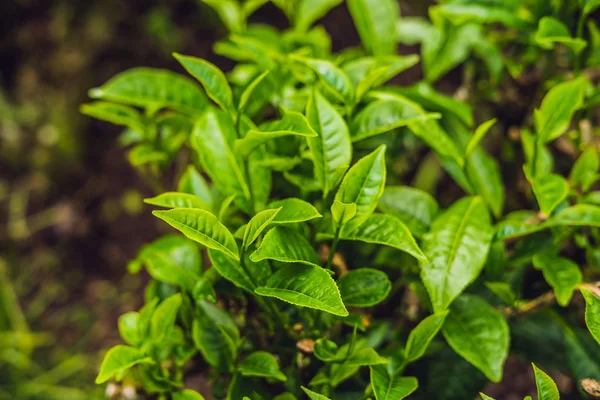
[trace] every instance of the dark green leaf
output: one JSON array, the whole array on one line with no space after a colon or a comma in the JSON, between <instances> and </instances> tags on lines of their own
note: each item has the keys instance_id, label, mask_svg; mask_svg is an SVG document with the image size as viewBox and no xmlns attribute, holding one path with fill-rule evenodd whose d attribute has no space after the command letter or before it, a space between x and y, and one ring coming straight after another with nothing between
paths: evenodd
<instances>
[{"instance_id":1,"label":"dark green leaf","mask_svg":"<svg viewBox=\"0 0 600 400\"><path fill-rule=\"evenodd\" d=\"M343 301L346 306L363 307L373 306L381 302L389 295L392 285L386 274L381 271L369 268L361 268L352 271L342 276L337 282Z\"/></svg>"},{"instance_id":2,"label":"dark green leaf","mask_svg":"<svg viewBox=\"0 0 600 400\"><path fill-rule=\"evenodd\" d=\"M439 209L437 202L430 194L415 188L403 186L386 186L377 206L383 211L396 217L402 221L410 230L415 237L421 237L428 231L430 226L437 214Z\"/></svg>"},{"instance_id":3,"label":"dark green leaf","mask_svg":"<svg viewBox=\"0 0 600 400\"><path fill-rule=\"evenodd\" d=\"M398 97L375 101L371 103L357 114L351 124L351 135L353 143L379 134L385 133L397 128L409 125L416 122L439 118L441 115L434 113L426 113L416 104L404 99Z\"/></svg>"},{"instance_id":4,"label":"dark green leaf","mask_svg":"<svg viewBox=\"0 0 600 400\"><path fill-rule=\"evenodd\" d=\"M554 290L558 304L564 307L568 304L576 287L582 282L583 278L582 274L577 264L568 259L556 256L551 253L541 253L533 256L533 262L535 267L542 271L545 279Z\"/></svg>"},{"instance_id":5,"label":"dark green leaf","mask_svg":"<svg viewBox=\"0 0 600 400\"><path fill-rule=\"evenodd\" d=\"M446 309L452 302L469 284L475 280L483 268L491 242L493 234L488 210L480 197L470 197L459 200L433 222L430 232L423 237L422 245L423 251L429 260L421 265L421 277L429 294L435 312L440 312Z\"/></svg>"},{"instance_id":6,"label":"dark green leaf","mask_svg":"<svg viewBox=\"0 0 600 400\"><path fill-rule=\"evenodd\" d=\"M423 356L427 348L433 339L437 334L441 328L448 313L446 310L445 312L431 315L422 320L410 333L406 344L405 353L406 362L414 362Z\"/></svg>"},{"instance_id":7,"label":"dark green leaf","mask_svg":"<svg viewBox=\"0 0 600 400\"><path fill-rule=\"evenodd\" d=\"M306 112L308 121L318 136L308 138L308 142L314 162L314 173L322 188L324 197L337 186L350 165L352 158L352 147L348 128L344 120L332 105L318 91L314 90L307 104Z\"/></svg>"},{"instance_id":8,"label":"dark green leaf","mask_svg":"<svg viewBox=\"0 0 600 400\"><path fill-rule=\"evenodd\" d=\"M369 53L376 56L382 56L396 53L396 35L394 34L397 20L400 18L400 9L398 3L394 0L348 0L347 5L363 44Z\"/></svg>"},{"instance_id":9,"label":"dark green leaf","mask_svg":"<svg viewBox=\"0 0 600 400\"><path fill-rule=\"evenodd\" d=\"M508 326L502 314L478 297L470 295L462 295L453 302L450 308L450 312L445 320L442 331L450 346L461 356L484 373L492 382L501 382L504 363L508 355L510 335Z\"/></svg>"}]
</instances>

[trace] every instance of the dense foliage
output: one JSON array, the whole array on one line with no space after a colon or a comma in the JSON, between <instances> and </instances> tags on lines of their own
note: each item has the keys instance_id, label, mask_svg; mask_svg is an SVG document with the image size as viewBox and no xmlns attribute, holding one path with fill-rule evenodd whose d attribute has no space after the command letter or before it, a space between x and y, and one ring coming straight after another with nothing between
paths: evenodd
<instances>
[{"instance_id":1,"label":"dense foliage","mask_svg":"<svg viewBox=\"0 0 600 400\"><path fill-rule=\"evenodd\" d=\"M238 62L228 74L203 59L177 54L173 55L198 83L176 72L144 68L125 71L89 93L96 101L81 107L84 113L126 127L121 139L132 165L156 187L157 195L144 201L161 209L152 214L182 234L168 234L143 247L128 267L131 274L145 269L151 277L143 309L120 316L119 329L125 343L107 351L96 383L113 380L164 399L202 399L200 394L184 387L185 376L200 373L210 381L215 399L401 399L411 395L425 399L471 399L488 381L500 382L509 352L532 362L540 400L559 399L558 388L542 368L560 371L576 379L600 379L600 287L593 282L600 266L600 192L593 191L600 169L594 129L600 92L593 82L600 62L600 27L590 16L600 5L597 0L561 1L533 0L451 0L429 7L429 19L401 17L396 0L350 0L346 3L363 44L332 55L328 33L315 23L342 0L272 0L286 14L292 27L282 32L269 26L248 24L248 17L267 0L203 0L216 10L231 34L214 45L215 52ZM518 129L495 116L488 104L504 107L512 101L509 84L529 74L539 78L539 95L533 95ZM437 91L433 84L461 65L464 73L454 98ZM421 62L424 79L409 86L383 86L389 80ZM396 55L397 43L421 44L421 55ZM436 197L436 187L444 177L440 168L452 179ZM579 157L573 165L561 152ZM492 153L483 144L498 143ZM580 312L585 298L585 319Z\"/></svg>"}]
</instances>

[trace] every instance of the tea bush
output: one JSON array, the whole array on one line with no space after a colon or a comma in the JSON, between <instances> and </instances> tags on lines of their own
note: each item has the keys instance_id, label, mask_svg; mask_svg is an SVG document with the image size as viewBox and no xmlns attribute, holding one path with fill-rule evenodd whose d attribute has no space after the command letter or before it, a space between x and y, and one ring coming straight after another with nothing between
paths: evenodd
<instances>
[{"instance_id":1,"label":"tea bush","mask_svg":"<svg viewBox=\"0 0 600 400\"><path fill-rule=\"evenodd\" d=\"M150 276L143 309L120 316L118 329L125 343L107 351L96 382L116 381L162 399L203 399L199 393L186 387L186 377L202 376L209 381L214 399L404 399L472 399L488 381L501 382L508 353L585 382L576 390L592 392L600 373L600 286L595 282L600 264L600 191L594 191L599 167L596 139L599 102L600 29L594 15L600 1L496 0L448 0L429 7L429 19L401 16L396 0L350 0L346 3L363 45L332 54L330 36L317 22L342 0L272 0L289 18L290 28L281 32L267 25L249 24L247 18L267 0L207 0L231 33L213 46L216 53L237 62L227 74L204 59L173 54L192 79L173 71L139 68L123 72L89 93L95 101L82 107L83 113L126 127L119 142L128 149L129 162L156 188L156 196L144 200L159 209L152 214L178 231L146 244L127 268L133 274L145 269ZM539 400L559 399L558 388L549 375L533 364ZM424 79L409 86L384 85L394 77L421 63ZM397 44L421 44L421 55L396 55ZM434 83L454 81L455 96L441 93Z\"/></svg>"}]
</instances>

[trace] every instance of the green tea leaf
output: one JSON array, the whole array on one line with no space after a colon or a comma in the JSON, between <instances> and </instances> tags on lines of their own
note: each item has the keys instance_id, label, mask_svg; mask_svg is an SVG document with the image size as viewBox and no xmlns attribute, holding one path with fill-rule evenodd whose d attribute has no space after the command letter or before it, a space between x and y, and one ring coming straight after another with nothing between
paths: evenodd
<instances>
[{"instance_id":1,"label":"green tea leaf","mask_svg":"<svg viewBox=\"0 0 600 400\"><path fill-rule=\"evenodd\" d=\"M238 112L244 112L255 90L270 72L270 70L267 70L259 75L255 78L249 83L241 94L238 106Z\"/></svg>"},{"instance_id":2,"label":"green tea leaf","mask_svg":"<svg viewBox=\"0 0 600 400\"><path fill-rule=\"evenodd\" d=\"M470 154L466 160L465 170L468 179L475 193L483 197L495 217L501 218L504 206L505 194L504 186L499 164L497 160L489 155L479 146Z\"/></svg>"},{"instance_id":3,"label":"green tea leaf","mask_svg":"<svg viewBox=\"0 0 600 400\"><path fill-rule=\"evenodd\" d=\"M535 110L534 114L535 124L539 142L546 143L558 138L567 131L575 111L582 107L587 83L586 78L579 78L574 80L565 82L554 86L546 95L542 101L540 108Z\"/></svg>"},{"instance_id":4,"label":"green tea leaf","mask_svg":"<svg viewBox=\"0 0 600 400\"><path fill-rule=\"evenodd\" d=\"M589 226L600 227L600 207L588 204L578 204L567 208L566 208L557 213L550 218L545 225L546 227L557 226Z\"/></svg>"},{"instance_id":5,"label":"green tea leaf","mask_svg":"<svg viewBox=\"0 0 600 400\"><path fill-rule=\"evenodd\" d=\"M357 208L356 203L348 203L350 204L343 203L335 199L331 207L331 211L333 220L337 226L346 224L349 221L356 215Z\"/></svg>"},{"instance_id":6,"label":"green tea leaf","mask_svg":"<svg viewBox=\"0 0 600 400\"><path fill-rule=\"evenodd\" d=\"M142 107L151 110L155 110L167 107L183 112L189 115L198 115L207 109L208 102L202 90L192 81L185 77L167 70L147 68L133 68L116 75L99 88L91 89L89 93L90 97L125 104Z\"/></svg>"},{"instance_id":7,"label":"green tea leaf","mask_svg":"<svg viewBox=\"0 0 600 400\"><path fill-rule=\"evenodd\" d=\"M345 176L335 196L335 200L345 203L356 203L356 215L344 225L344 232L351 232L359 226L373 213L382 194L386 178L385 152L386 148L385 145L380 145L375 151L364 157L351 167Z\"/></svg>"},{"instance_id":8,"label":"green tea leaf","mask_svg":"<svg viewBox=\"0 0 600 400\"><path fill-rule=\"evenodd\" d=\"M348 0L347 5L363 44L369 53L376 56L382 56L396 53L396 38L395 33L396 22L400 17L400 9L398 3L394 0Z\"/></svg>"},{"instance_id":9,"label":"green tea leaf","mask_svg":"<svg viewBox=\"0 0 600 400\"><path fill-rule=\"evenodd\" d=\"M238 329L230 315L213 304L205 301L197 304L197 313L198 317L193 321L192 336L195 346L199 349L207 363L216 368L222 371L231 371L237 356L240 338Z\"/></svg>"},{"instance_id":10,"label":"green tea leaf","mask_svg":"<svg viewBox=\"0 0 600 400\"><path fill-rule=\"evenodd\" d=\"M205 399L202 395L197 392L190 389L184 389L184 390L177 392L173 392L172 395L172 399L175 400L205 400Z\"/></svg>"},{"instance_id":11,"label":"green tea leaf","mask_svg":"<svg viewBox=\"0 0 600 400\"><path fill-rule=\"evenodd\" d=\"M409 229L398 219L391 215L383 214L371 214L363 224L353 231L349 232L343 230L340 239L345 240L359 241L367 243L371 243L384 245L392 247L407 253L419 260L426 262L427 258L416 243Z\"/></svg>"},{"instance_id":12,"label":"green tea leaf","mask_svg":"<svg viewBox=\"0 0 600 400\"><path fill-rule=\"evenodd\" d=\"M121 345L117 345L109 350L105 356L101 365L99 373L95 381L96 384L100 384L105 382L112 378L116 374L120 375L125 371L138 364L155 364L151 357L146 357L142 351L132 347Z\"/></svg>"},{"instance_id":13,"label":"green tea leaf","mask_svg":"<svg viewBox=\"0 0 600 400\"><path fill-rule=\"evenodd\" d=\"M343 68L353 83L356 87L356 101L358 102L370 90L380 86L403 71L417 64L420 58L416 55L402 56L392 55L394 56L374 57L363 57L356 59L344 64Z\"/></svg>"},{"instance_id":14,"label":"green tea leaf","mask_svg":"<svg viewBox=\"0 0 600 400\"><path fill-rule=\"evenodd\" d=\"M535 379L537 388L538 400L559 400L560 398L559 392L557 387L553 380L543 371L539 369L536 365L532 363L534 371Z\"/></svg>"},{"instance_id":15,"label":"green tea leaf","mask_svg":"<svg viewBox=\"0 0 600 400\"><path fill-rule=\"evenodd\" d=\"M271 378L281 381L286 381L287 377L280 370L279 365L274 356L267 352L263 351L255 351L249 355L242 361L238 367L238 371L244 376Z\"/></svg>"},{"instance_id":16,"label":"green tea leaf","mask_svg":"<svg viewBox=\"0 0 600 400\"><path fill-rule=\"evenodd\" d=\"M144 261L147 271L152 278L158 281L179 286L191 294L195 285L201 277L197 273L190 269L185 268L185 266L172 257L165 251L150 249Z\"/></svg>"},{"instance_id":17,"label":"green tea leaf","mask_svg":"<svg viewBox=\"0 0 600 400\"><path fill-rule=\"evenodd\" d=\"M422 320L410 333L406 344L405 353L406 362L408 363L416 361L423 356L427 348L433 339L441 329L447 315L448 315L448 311L431 315Z\"/></svg>"},{"instance_id":18,"label":"green tea leaf","mask_svg":"<svg viewBox=\"0 0 600 400\"><path fill-rule=\"evenodd\" d=\"M284 114L282 119L269 122L260 126L260 130L250 130L245 137L236 141L235 146L236 151L241 152L242 155L246 156L251 153L254 149L267 141L284 136L316 137L317 133L313 130L305 117L298 112L283 110Z\"/></svg>"},{"instance_id":19,"label":"green tea leaf","mask_svg":"<svg viewBox=\"0 0 600 400\"><path fill-rule=\"evenodd\" d=\"M560 43L569 47L575 54L579 54L587 45L587 42L583 39L571 37L568 27L559 20L553 17L547 16L540 19L538 29L535 35L535 40L539 46L545 49L553 49L556 43Z\"/></svg>"},{"instance_id":20,"label":"green tea leaf","mask_svg":"<svg viewBox=\"0 0 600 400\"><path fill-rule=\"evenodd\" d=\"M569 179L572 187L581 187L583 192L587 192L596 181L598 172L600 168L600 161L597 150L594 146L590 146L582 153L573 166Z\"/></svg>"},{"instance_id":21,"label":"green tea leaf","mask_svg":"<svg viewBox=\"0 0 600 400\"><path fill-rule=\"evenodd\" d=\"M360 348L349 355L343 363L334 369L332 368L331 384L335 387L356 373L361 366L372 366L388 364L388 359L381 357L373 348Z\"/></svg>"},{"instance_id":22,"label":"green tea leaf","mask_svg":"<svg viewBox=\"0 0 600 400\"><path fill-rule=\"evenodd\" d=\"M481 393L479 393L482 399L483 400L496 400L492 398L480 392Z\"/></svg>"},{"instance_id":23,"label":"green tea leaf","mask_svg":"<svg viewBox=\"0 0 600 400\"><path fill-rule=\"evenodd\" d=\"M274 297L278 299L296 305L316 309L340 316L347 316L348 313L342 301L339 290L334 281L326 270L320 267L308 265L294 264L295 265L284 266L269 278L265 286L257 288L255 291L258 295L270 297Z\"/></svg>"},{"instance_id":24,"label":"green tea leaf","mask_svg":"<svg viewBox=\"0 0 600 400\"><path fill-rule=\"evenodd\" d=\"M254 293L256 286L239 262L219 251L209 249L208 254L212 265L222 277L233 283L234 285L243 289L250 293Z\"/></svg>"},{"instance_id":25,"label":"green tea leaf","mask_svg":"<svg viewBox=\"0 0 600 400\"><path fill-rule=\"evenodd\" d=\"M83 114L102 120L109 122L116 125L125 126L140 134L144 134L146 130L144 121L140 113L135 109L125 105L102 101L98 101L92 103L81 105L80 110Z\"/></svg>"},{"instance_id":26,"label":"green tea leaf","mask_svg":"<svg viewBox=\"0 0 600 400\"><path fill-rule=\"evenodd\" d=\"M150 331L151 337L154 342L159 344L162 343L165 338L169 337L170 333L174 326L180 306L182 302L182 296L178 293L166 299L159 304L152 316L150 323Z\"/></svg>"},{"instance_id":27,"label":"green tea leaf","mask_svg":"<svg viewBox=\"0 0 600 400\"><path fill-rule=\"evenodd\" d=\"M480 143L486 134L496 122L496 119L492 119L485 122L478 126L473 135L469 140L465 153L465 158L467 158L472 152Z\"/></svg>"},{"instance_id":28,"label":"green tea leaf","mask_svg":"<svg viewBox=\"0 0 600 400\"><path fill-rule=\"evenodd\" d=\"M465 24L446 31L436 28L432 30L426 40L423 41L421 52L422 52L423 67L426 81L431 83L436 81L448 72L463 62L468 58L471 47L470 39L480 35L480 26L473 24Z\"/></svg>"},{"instance_id":29,"label":"green tea leaf","mask_svg":"<svg viewBox=\"0 0 600 400\"><path fill-rule=\"evenodd\" d=\"M510 335L508 326L503 316L485 301L476 296L470 295L462 295L453 302L450 308L450 312L447 317L442 328L443 333L450 346L463 358L483 372L492 382L501 382L504 363L508 355Z\"/></svg>"},{"instance_id":30,"label":"green tea leaf","mask_svg":"<svg viewBox=\"0 0 600 400\"><path fill-rule=\"evenodd\" d=\"M243 239L243 247L248 248L261 234L273 221L281 210L281 207L276 209L270 209L264 210L255 215L249 222L246 227Z\"/></svg>"},{"instance_id":31,"label":"green tea leaf","mask_svg":"<svg viewBox=\"0 0 600 400\"><path fill-rule=\"evenodd\" d=\"M583 15L586 16L590 14L598 8L600 7L600 0L580 0L580 3L583 7Z\"/></svg>"},{"instance_id":32,"label":"green tea leaf","mask_svg":"<svg viewBox=\"0 0 600 400\"><path fill-rule=\"evenodd\" d=\"M226 77L219 68L205 60L198 58L174 53L173 55L188 72L202 84L208 96L224 110L228 111L234 109L232 92Z\"/></svg>"},{"instance_id":33,"label":"green tea leaf","mask_svg":"<svg viewBox=\"0 0 600 400\"><path fill-rule=\"evenodd\" d=\"M179 180L176 192L192 194L199 198L212 209L214 209L214 198L213 193L206 181L194 166L189 165Z\"/></svg>"},{"instance_id":34,"label":"green tea leaf","mask_svg":"<svg viewBox=\"0 0 600 400\"><path fill-rule=\"evenodd\" d=\"M318 393L314 392L303 386L301 386L301 388L307 395L311 400L330 400L329 398L325 396Z\"/></svg>"},{"instance_id":35,"label":"green tea leaf","mask_svg":"<svg viewBox=\"0 0 600 400\"><path fill-rule=\"evenodd\" d=\"M583 281L583 276L577 264L570 260L565 258L560 257L548 252L537 254L533 257L533 263L536 268L542 271L545 279L554 290L558 304L564 307L568 305L575 289Z\"/></svg>"},{"instance_id":36,"label":"green tea leaf","mask_svg":"<svg viewBox=\"0 0 600 400\"><path fill-rule=\"evenodd\" d=\"M313 90L308 102L306 112L308 121L318 136L308 138L308 142L314 162L314 173L322 188L324 197L337 186L350 165L352 158L352 147L348 128L344 120L332 105L317 90Z\"/></svg>"},{"instance_id":37,"label":"green tea leaf","mask_svg":"<svg viewBox=\"0 0 600 400\"><path fill-rule=\"evenodd\" d=\"M242 8L237 0L200 0L204 3L210 6L219 16L221 20L230 32L240 32L244 30L246 25L245 17Z\"/></svg>"},{"instance_id":38,"label":"green tea leaf","mask_svg":"<svg viewBox=\"0 0 600 400\"><path fill-rule=\"evenodd\" d=\"M287 198L269 203L269 208L280 208L280 210L272 222L274 224L288 224L309 221L318 218L322 218L322 216L313 205L303 200L295 198Z\"/></svg>"},{"instance_id":39,"label":"green tea leaf","mask_svg":"<svg viewBox=\"0 0 600 400\"><path fill-rule=\"evenodd\" d=\"M195 208L207 210L210 208L206 203L196 196L188 193L170 192L166 192L154 197L144 199L144 203L167 208Z\"/></svg>"},{"instance_id":40,"label":"green tea leaf","mask_svg":"<svg viewBox=\"0 0 600 400\"><path fill-rule=\"evenodd\" d=\"M390 376L386 367L384 366L379 365L370 367L370 378L376 400L402 400L414 392L418 386L418 382L416 378L412 377L403 377L396 375Z\"/></svg>"},{"instance_id":41,"label":"green tea leaf","mask_svg":"<svg viewBox=\"0 0 600 400\"><path fill-rule=\"evenodd\" d=\"M223 224L212 214L204 210L196 209L184 209L186 208L163 211L153 211L153 215L163 220L176 229L182 232L187 237L204 245L209 248L221 251L239 261L238 247L233 236Z\"/></svg>"},{"instance_id":42,"label":"green tea leaf","mask_svg":"<svg viewBox=\"0 0 600 400\"><path fill-rule=\"evenodd\" d=\"M562 176L555 174L546 174L533 178L532 187L542 213L549 216L555 208L567 197L569 190L569 186L566 180Z\"/></svg>"},{"instance_id":43,"label":"green tea leaf","mask_svg":"<svg viewBox=\"0 0 600 400\"><path fill-rule=\"evenodd\" d=\"M399 98L390 98L373 102L358 113L351 123L352 141L355 142L377 135L385 133L397 128L410 125L411 123L439 118L440 114L430 113L426 113L418 106L407 100L402 100Z\"/></svg>"},{"instance_id":44,"label":"green tea leaf","mask_svg":"<svg viewBox=\"0 0 600 400\"><path fill-rule=\"evenodd\" d=\"M384 212L394 216L401 220L409 229L415 237L421 237L428 231L431 224L438 213L439 207L435 199L429 194L421 190L415 188L404 186L386 186L377 206Z\"/></svg>"},{"instance_id":45,"label":"green tea leaf","mask_svg":"<svg viewBox=\"0 0 600 400\"><path fill-rule=\"evenodd\" d=\"M251 254L250 259L255 262L268 259L289 263L300 263L308 265L319 266L320 262L312 246L305 237L292 228L277 226L269 231L264 237L260 246L255 252Z\"/></svg>"},{"instance_id":46,"label":"green tea leaf","mask_svg":"<svg viewBox=\"0 0 600 400\"><path fill-rule=\"evenodd\" d=\"M295 13L294 25L299 32L305 32L318 20L326 15L329 11L343 2L343 0L304 0L299 3Z\"/></svg>"},{"instance_id":47,"label":"green tea leaf","mask_svg":"<svg viewBox=\"0 0 600 400\"><path fill-rule=\"evenodd\" d=\"M233 122L229 116L224 112L211 109L205 113L196 121L192 134L192 145L198 154L203 170L208 174L212 181L223 194L227 196L237 195L235 203L245 212L249 212L250 189L245 178L243 162L234 151L234 143L237 138L237 133Z\"/></svg>"},{"instance_id":48,"label":"green tea leaf","mask_svg":"<svg viewBox=\"0 0 600 400\"><path fill-rule=\"evenodd\" d=\"M480 197L469 197L457 201L446 211L434 220L430 232L424 235L422 243L423 251L429 260L421 265L421 278L428 292L436 313L445 310L452 302L469 284L475 280L483 268L492 239L493 233L488 210Z\"/></svg>"},{"instance_id":49,"label":"green tea leaf","mask_svg":"<svg viewBox=\"0 0 600 400\"><path fill-rule=\"evenodd\" d=\"M369 268L361 268L352 271L339 278L337 282L341 295L343 301L346 306L361 307L366 307L373 306L383 301L390 293L392 285L386 274L381 271Z\"/></svg>"},{"instance_id":50,"label":"green tea leaf","mask_svg":"<svg viewBox=\"0 0 600 400\"><path fill-rule=\"evenodd\" d=\"M143 338L140 336L139 319L140 316L138 312L127 312L119 317L118 322L118 328L120 335L124 341L133 346L139 346L142 342Z\"/></svg>"},{"instance_id":51,"label":"green tea leaf","mask_svg":"<svg viewBox=\"0 0 600 400\"><path fill-rule=\"evenodd\" d=\"M351 103L354 98L354 88L347 75L338 67L330 61L324 60L293 56L293 59L306 65L315 72L326 89L340 101L343 103Z\"/></svg>"},{"instance_id":52,"label":"green tea leaf","mask_svg":"<svg viewBox=\"0 0 600 400\"><path fill-rule=\"evenodd\" d=\"M345 358L345 354L340 354L338 347L333 341L326 339L322 338L316 340L314 344L314 355L320 360L326 362L341 361Z\"/></svg>"},{"instance_id":53,"label":"green tea leaf","mask_svg":"<svg viewBox=\"0 0 600 400\"><path fill-rule=\"evenodd\" d=\"M586 302L585 319L586 324L590 332L596 341L600 344L600 298L589 290L585 288L581 288L581 292L584 297Z\"/></svg>"}]
</instances>

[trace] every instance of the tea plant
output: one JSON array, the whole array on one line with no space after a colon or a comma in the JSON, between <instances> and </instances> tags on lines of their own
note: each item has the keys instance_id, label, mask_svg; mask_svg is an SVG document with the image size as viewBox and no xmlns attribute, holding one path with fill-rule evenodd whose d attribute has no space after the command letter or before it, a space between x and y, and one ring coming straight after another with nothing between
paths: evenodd
<instances>
[{"instance_id":1,"label":"tea plant","mask_svg":"<svg viewBox=\"0 0 600 400\"><path fill-rule=\"evenodd\" d=\"M401 17L395 0L350 0L346 2L364 46L332 54L328 33L315 23L342 0L272 0L290 20L290 28L282 32L265 25L248 24L248 17L267 1L208 1L232 33L214 46L215 52L238 62L227 75L207 60L174 53L181 66L198 82L172 71L138 68L123 72L89 93L97 101L83 106L83 113L126 127L120 142L128 148L129 160L158 192L145 202L158 208L153 214L183 235L169 234L143 247L128 267L133 274L145 269L152 278L146 290L146 306L119 318L119 329L125 343L107 352L96 382L118 381L163 399L202 399L202 395L185 387L185 376L202 375L211 382L213 397L231 399L402 399L414 393L415 398L457 399L474 398L487 381L501 382L508 352L578 379L600 379L600 288L596 282L600 237L600 192L594 191L599 165L594 128L600 91L593 85L599 62L600 32L591 15L600 3L594 0L574 2L467 0L445 1L429 8L430 21ZM537 75L539 90L511 142L500 134L514 127L490 115L490 104L504 104L506 85L528 73ZM407 87L383 85L419 62L418 55L396 56L397 42L420 43L424 80ZM438 92L431 84L461 64L464 74L455 98ZM558 389L549 376L534 366L539 399L558 399ZM440 166L453 181L433 198L441 176ZM579 156L573 165L554 155L561 149ZM501 141L502 151L487 152L483 142ZM582 292L588 333L578 312Z\"/></svg>"}]
</instances>

